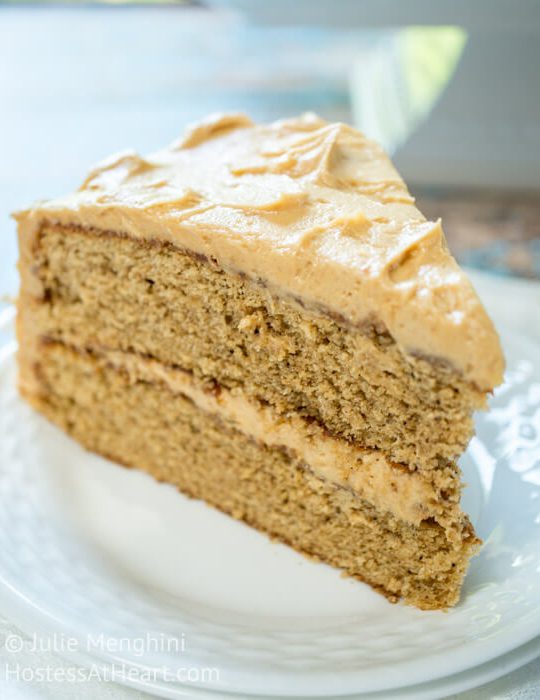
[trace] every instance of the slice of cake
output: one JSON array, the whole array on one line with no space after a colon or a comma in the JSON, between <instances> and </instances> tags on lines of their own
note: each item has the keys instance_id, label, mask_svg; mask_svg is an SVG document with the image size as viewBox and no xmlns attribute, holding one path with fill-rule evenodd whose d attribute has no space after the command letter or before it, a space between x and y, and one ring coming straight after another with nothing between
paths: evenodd
<instances>
[{"instance_id":1,"label":"slice of cake","mask_svg":"<svg viewBox=\"0 0 540 700\"><path fill-rule=\"evenodd\" d=\"M242 115L216 116L192 128L178 143L145 159L132 152L110 159L92 171L78 192L63 199L41 203L19 214L21 288L18 319L20 391L29 402L87 448L127 466L140 468L303 552L344 570L395 601L401 599L426 610L455 605L467 565L480 544L466 515L460 509L461 474L456 462L473 433L472 411L486 406L486 394L501 382L504 364L498 337L472 287L448 251L440 223L426 222L390 161L378 146L347 125L328 123L312 115L258 126Z\"/></svg>"}]
</instances>

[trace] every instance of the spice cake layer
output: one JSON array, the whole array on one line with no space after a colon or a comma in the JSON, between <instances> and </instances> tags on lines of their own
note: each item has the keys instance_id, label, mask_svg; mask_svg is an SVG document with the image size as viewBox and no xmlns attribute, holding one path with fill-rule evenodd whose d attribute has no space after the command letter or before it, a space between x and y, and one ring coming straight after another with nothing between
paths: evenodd
<instances>
[{"instance_id":1,"label":"spice cake layer","mask_svg":"<svg viewBox=\"0 0 540 700\"><path fill-rule=\"evenodd\" d=\"M501 381L504 363L496 332L467 278L448 252L440 224L425 221L396 171L380 148L348 126L327 123L311 115L260 126L240 115L215 117L192 128L178 144L145 159L133 154L117 156L94 170L77 193L19 213L21 287L18 325L21 392L32 404L88 448L151 474L371 584L393 600L401 598L421 608L443 608L456 603L468 561L479 542L459 505L461 478L456 462L473 433L472 413L486 404L486 394Z\"/></svg>"}]
</instances>

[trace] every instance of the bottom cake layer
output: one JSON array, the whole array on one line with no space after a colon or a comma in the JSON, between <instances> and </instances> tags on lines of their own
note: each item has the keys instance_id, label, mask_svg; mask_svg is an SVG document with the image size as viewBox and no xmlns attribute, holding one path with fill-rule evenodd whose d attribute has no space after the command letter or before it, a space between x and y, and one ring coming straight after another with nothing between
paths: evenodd
<instances>
[{"instance_id":1,"label":"bottom cake layer","mask_svg":"<svg viewBox=\"0 0 540 700\"><path fill-rule=\"evenodd\" d=\"M122 371L89 354L79 353L60 345L49 344L42 347L39 365L34 368L40 391L25 396L33 405L87 448L127 466L143 469L157 479L174 485L187 495L200 499L288 544L303 553L320 559L371 585L393 601L400 599L424 609L445 608L456 603L469 559L479 545L472 529L459 544L449 542L443 529L434 522L426 521L416 527L377 509L350 490L320 478L290 453L278 447L267 447L196 407L190 400L157 383L135 380Z\"/></svg>"}]
</instances>

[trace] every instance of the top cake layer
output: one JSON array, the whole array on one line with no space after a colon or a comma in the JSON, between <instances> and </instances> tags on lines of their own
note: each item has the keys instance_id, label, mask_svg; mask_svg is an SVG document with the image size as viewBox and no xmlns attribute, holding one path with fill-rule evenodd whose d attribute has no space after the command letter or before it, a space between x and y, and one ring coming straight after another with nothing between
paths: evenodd
<instances>
[{"instance_id":1,"label":"top cake layer","mask_svg":"<svg viewBox=\"0 0 540 700\"><path fill-rule=\"evenodd\" d=\"M79 191L67 197L41 203L18 215L25 244L30 247L43 221L117 232L139 238L165 240L218 261L223 267L242 272L265 283L273 292L290 295L335 313L351 323L381 322L405 352L445 360L483 391L501 383L504 363L497 334L471 285L447 249L440 222L428 222L418 210L406 187L382 149L359 132L341 123L330 124L312 115L257 126L243 115L217 115L191 128L180 141L145 159L130 151L102 163L89 174Z\"/></svg>"}]
</instances>

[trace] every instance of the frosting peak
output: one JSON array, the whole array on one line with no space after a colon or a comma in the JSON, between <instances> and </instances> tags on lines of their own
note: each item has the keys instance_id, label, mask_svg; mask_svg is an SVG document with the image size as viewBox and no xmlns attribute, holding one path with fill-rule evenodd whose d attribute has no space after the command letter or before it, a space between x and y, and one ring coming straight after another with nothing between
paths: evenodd
<instances>
[{"instance_id":1,"label":"frosting peak","mask_svg":"<svg viewBox=\"0 0 540 700\"><path fill-rule=\"evenodd\" d=\"M246 115L240 114L226 114L216 113L210 115L205 119L200 122L188 126L183 137L175 144L171 147L181 149L192 148L197 146L206 141L223 134L227 131L238 128L252 126L253 122Z\"/></svg>"},{"instance_id":2,"label":"frosting peak","mask_svg":"<svg viewBox=\"0 0 540 700\"><path fill-rule=\"evenodd\" d=\"M215 115L189 128L182 139L163 150L144 158L133 152L120 154L95 167L75 194L34 207L18 217L35 231L43 220L121 231L133 237L162 239L218 260L222 265L264 281L278 293L290 294L331 310L355 324L374 316L381 321L404 351L446 359L481 389L488 390L501 382L504 364L496 332L470 283L448 251L440 222L427 222L417 208L402 179L380 147L356 130L342 123L331 124L312 114L258 126L243 114Z\"/></svg>"}]
</instances>

